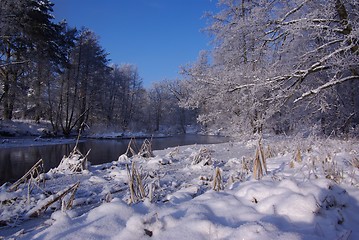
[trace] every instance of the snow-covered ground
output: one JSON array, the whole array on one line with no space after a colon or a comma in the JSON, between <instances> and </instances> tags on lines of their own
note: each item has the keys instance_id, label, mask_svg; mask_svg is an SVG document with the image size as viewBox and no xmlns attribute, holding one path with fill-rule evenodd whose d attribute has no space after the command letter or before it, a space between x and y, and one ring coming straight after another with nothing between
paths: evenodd
<instances>
[{"instance_id":1,"label":"snow-covered ground","mask_svg":"<svg viewBox=\"0 0 359 240\"><path fill-rule=\"evenodd\" d=\"M86 135L87 138L104 139L116 139L120 138L124 139L139 138L143 138L160 137L164 137L168 135L162 134L151 134L143 132L122 132L112 131L114 132L96 133L91 133Z\"/></svg>"},{"instance_id":2,"label":"snow-covered ground","mask_svg":"<svg viewBox=\"0 0 359 240\"><path fill-rule=\"evenodd\" d=\"M269 138L262 141L267 164L267 174L257 181L253 176L253 161L258 141L252 140L210 145L193 145L154 151L154 157L146 158L137 156L129 158L121 156L118 161L90 167L75 173L70 173L64 164L42 175L46 179L45 186L41 183L20 185L17 191L9 192L9 184L1 187L0 192L1 209L0 207L0 237L19 239L287 239L359 239L359 159L359 146L356 140L349 141L309 139L281 139ZM130 197L129 178L137 169L144 189L144 198L138 195ZM213 191L215 172L221 173L221 180L217 181L224 190ZM69 194L49 206L44 213L41 208L69 189ZM79 185L73 199L72 209L66 210L66 204L71 202L72 188L78 181ZM133 161L136 170L126 171L126 164L130 168ZM68 159L70 165L74 163L74 159ZM34 188L29 194L29 186Z\"/></svg>"},{"instance_id":3,"label":"snow-covered ground","mask_svg":"<svg viewBox=\"0 0 359 240\"><path fill-rule=\"evenodd\" d=\"M39 123L29 120L22 120L6 121L0 120L0 136L6 137L27 136L42 136L51 135L50 133L51 125L49 122L43 121Z\"/></svg>"},{"instance_id":4,"label":"snow-covered ground","mask_svg":"<svg viewBox=\"0 0 359 240\"><path fill-rule=\"evenodd\" d=\"M41 146L45 145L62 144L75 143L76 139L74 138L72 139L60 137L54 137L49 129L51 129L51 125L49 122L43 121L39 123L29 120L22 120L6 121L0 120L0 148L23 147Z\"/></svg>"}]
</instances>

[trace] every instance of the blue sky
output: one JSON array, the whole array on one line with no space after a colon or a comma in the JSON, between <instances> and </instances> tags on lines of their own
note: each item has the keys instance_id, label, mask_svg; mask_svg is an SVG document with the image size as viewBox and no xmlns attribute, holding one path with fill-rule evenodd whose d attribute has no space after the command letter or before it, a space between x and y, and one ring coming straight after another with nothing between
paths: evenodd
<instances>
[{"instance_id":1,"label":"blue sky","mask_svg":"<svg viewBox=\"0 0 359 240\"><path fill-rule=\"evenodd\" d=\"M80 28L84 26L94 31L100 38L101 45L109 54L110 61L117 64L128 63L137 65L140 75L143 79L145 87L149 87L152 82L167 79L174 79L178 77L179 66L195 61L200 50L210 49L210 40L206 34L200 31L205 27L208 20L202 17L206 11L216 11L216 0L210 0L97 0L51 0L54 4L54 15L57 20L66 19L70 26Z\"/></svg>"}]
</instances>

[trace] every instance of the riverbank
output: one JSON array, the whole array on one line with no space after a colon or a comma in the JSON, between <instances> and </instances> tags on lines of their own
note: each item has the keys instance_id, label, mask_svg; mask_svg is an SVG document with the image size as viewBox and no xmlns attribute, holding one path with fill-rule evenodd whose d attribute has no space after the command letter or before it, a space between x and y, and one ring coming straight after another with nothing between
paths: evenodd
<instances>
[{"instance_id":1,"label":"riverbank","mask_svg":"<svg viewBox=\"0 0 359 240\"><path fill-rule=\"evenodd\" d=\"M209 239L213 238L222 239L358 239L359 209L358 142L354 140L350 141L289 138L283 139L267 138L262 141L262 150L267 169L258 181L253 174L254 166L253 162L258 146L257 140L224 143L211 145L194 145L171 148L154 152L154 157L147 158L136 156L128 158L123 156L109 163L93 166L80 172L70 173L62 167L56 168L43 175L46 180L46 185L40 189L35 186L28 199L27 183L14 192L6 192L9 186L2 186L0 194L2 223L10 225L0 228L0 236L18 239L74 239L78 238L99 239ZM53 203L44 211L39 211L39 217L29 217L36 209L45 204L57 194L75 185L79 181L79 185L74 197L71 210L66 210L63 206L68 201L69 196ZM129 176L126 165L131 167L131 163L139 171L144 190L144 197L131 195ZM47 196L42 190L52 194Z\"/></svg>"},{"instance_id":2,"label":"riverbank","mask_svg":"<svg viewBox=\"0 0 359 240\"><path fill-rule=\"evenodd\" d=\"M14 121L7 120L9 121L0 120L0 137L2 138L13 137L36 137L45 136L49 134L50 134L51 125L50 123L45 121L41 121L38 123L34 122L36 121L26 120L12 120Z\"/></svg>"},{"instance_id":3,"label":"riverbank","mask_svg":"<svg viewBox=\"0 0 359 240\"><path fill-rule=\"evenodd\" d=\"M74 139L77 140L77 134L74 134L67 138L61 134L54 134L51 130L51 126L50 122L44 121L37 122L30 120L22 120L6 121L0 120L0 148L27 146L37 146L42 144L46 145L51 144L61 144L67 141L70 142ZM172 129L165 129L161 132L152 133L141 131L119 131L101 126L97 126L90 129L86 129L81 135L81 139L105 139L109 140L122 139L129 139L133 138L140 139L146 139L165 137L170 137L184 134ZM186 126L186 134L212 135L214 134L205 134L201 132L198 126Z\"/></svg>"}]
</instances>

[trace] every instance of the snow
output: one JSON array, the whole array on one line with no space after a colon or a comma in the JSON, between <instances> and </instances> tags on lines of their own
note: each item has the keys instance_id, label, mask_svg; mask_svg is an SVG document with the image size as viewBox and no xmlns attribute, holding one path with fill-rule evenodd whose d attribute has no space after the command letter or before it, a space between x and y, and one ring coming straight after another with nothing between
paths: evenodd
<instances>
[{"instance_id":1,"label":"snow","mask_svg":"<svg viewBox=\"0 0 359 240\"><path fill-rule=\"evenodd\" d=\"M12 137L17 136L40 136L50 134L51 124L48 122L42 121L41 123L37 123L33 121L27 120L21 120L7 121L3 120L1 121L0 122L0 136L8 136Z\"/></svg>"},{"instance_id":2,"label":"snow","mask_svg":"<svg viewBox=\"0 0 359 240\"><path fill-rule=\"evenodd\" d=\"M131 132L127 131L125 132L113 131L111 132L107 132L103 133L101 132L91 133L91 132L86 135L88 138L103 139L116 139L120 138L124 139L139 138L164 137L168 136L167 135L160 133L155 134L151 134L143 132Z\"/></svg>"},{"instance_id":3,"label":"snow","mask_svg":"<svg viewBox=\"0 0 359 240\"><path fill-rule=\"evenodd\" d=\"M359 239L359 193L358 158L359 146L356 140L285 139L267 138L263 143L268 172L258 181L252 175L253 163L257 142L253 140L209 145L194 145L171 148L154 152L155 157L149 158L120 156L119 160L100 165L91 166L85 171L72 173L53 170L45 174L46 184L35 186L28 196L28 184L21 185L16 192L7 192L9 185L3 185L0 190L1 212L0 224L7 225L0 228L0 237L22 239L225 239ZM36 218L28 218L29 214L40 208L41 204L72 186L75 182L80 182L73 203L73 209L65 211L58 202L48 207L46 211ZM126 165L134 161L141 176L149 197L136 203L128 204L130 197L128 177ZM215 168L221 169L224 189L217 192L212 189ZM294 161L299 148L302 158ZM150 186L152 190L152 202L149 196ZM201 153L204 161L193 161L200 160ZM30 227L32 222L36 222L34 227ZM54 194L47 196L45 192Z\"/></svg>"}]
</instances>

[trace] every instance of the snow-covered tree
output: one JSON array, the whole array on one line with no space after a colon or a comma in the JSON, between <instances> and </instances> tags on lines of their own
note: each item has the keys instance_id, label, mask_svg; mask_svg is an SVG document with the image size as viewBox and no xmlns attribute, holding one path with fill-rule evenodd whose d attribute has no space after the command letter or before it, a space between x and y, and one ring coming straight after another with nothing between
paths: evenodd
<instances>
[{"instance_id":1,"label":"snow-covered tree","mask_svg":"<svg viewBox=\"0 0 359 240\"><path fill-rule=\"evenodd\" d=\"M1 75L0 79L2 87L0 92L1 96L2 110L4 119L11 119L13 116L13 111L18 99L19 95L24 89L23 81L29 79L27 75L28 73L26 67L32 64L38 66L41 70L41 66L40 60L46 58L50 62L61 57L58 51L56 42L57 38L57 25L52 22L52 10L53 4L47 0L19 0L15 1L7 0L2 0L0 3L0 67ZM37 97L36 105L40 102L38 87L39 88L43 79L43 74L38 71L36 81L31 87L33 92Z\"/></svg>"},{"instance_id":2,"label":"snow-covered tree","mask_svg":"<svg viewBox=\"0 0 359 240\"><path fill-rule=\"evenodd\" d=\"M105 115L109 125L116 125L125 130L131 127L130 125L137 125L133 123L138 121L144 116L141 116L142 102L144 96L143 91L142 80L139 75L137 66L130 64L124 64L120 65L112 65L111 76L106 81L106 85L104 89L102 104L102 113L98 115Z\"/></svg>"},{"instance_id":3,"label":"snow-covered tree","mask_svg":"<svg viewBox=\"0 0 359 240\"><path fill-rule=\"evenodd\" d=\"M349 127L349 121L359 122L357 108L359 99L350 90L354 91L357 87L359 59L358 54L358 7L355 0L303 0L299 1L283 0L266 1L262 0L220 0L219 5L221 10L216 14L211 14L212 23L207 29L213 36L214 48L210 57L201 56L198 62L186 68L184 72L188 81L188 87L193 94L184 104L190 107L202 107L202 121L229 122L226 127L234 127L238 130L246 129L250 126L253 131L260 131L265 124L279 116L283 119L301 118L305 110L311 122L320 120L323 125L326 121L325 112L342 116L347 115L330 127ZM307 107L309 99L311 110ZM288 118L282 116L290 114Z\"/></svg>"},{"instance_id":4,"label":"snow-covered tree","mask_svg":"<svg viewBox=\"0 0 359 240\"><path fill-rule=\"evenodd\" d=\"M80 128L83 122L86 122L98 113L98 109L101 107L100 102L104 93L103 91L106 84L106 79L108 78L110 69L107 65L108 61L106 51L100 46L97 35L88 29L85 28L80 31L76 37L75 45L69 55L69 63L67 68L61 76L60 87L57 93L59 97L58 107L59 115L58 120L64 134L69 135L74 128Z\"/></svg>"}]
</instances>

